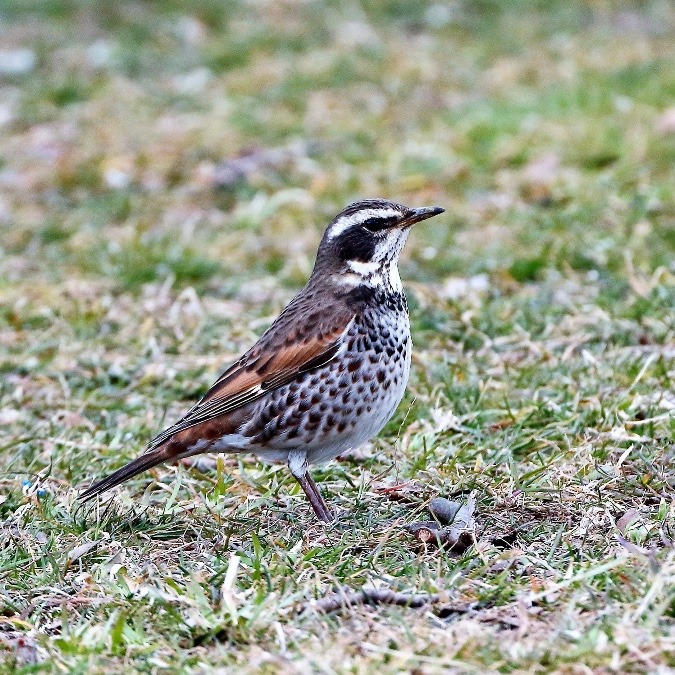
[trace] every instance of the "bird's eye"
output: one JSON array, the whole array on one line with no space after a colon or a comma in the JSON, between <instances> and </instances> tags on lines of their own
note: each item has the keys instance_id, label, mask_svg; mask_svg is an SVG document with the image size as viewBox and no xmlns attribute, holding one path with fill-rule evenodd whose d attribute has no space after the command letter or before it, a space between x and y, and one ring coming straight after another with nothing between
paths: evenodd
<instances>
[{"instance_id":1,"label":"bird's eye","mask_svg":"<svg viewBox=\"0 0 675 675\"><path fill-rule=\"evenodd\" d=\"M396 216L382 217L376 217L369 217L360 224L371 232L376 232L387 228L393 225L398 219Z\"/></svg>"}]
</instances>

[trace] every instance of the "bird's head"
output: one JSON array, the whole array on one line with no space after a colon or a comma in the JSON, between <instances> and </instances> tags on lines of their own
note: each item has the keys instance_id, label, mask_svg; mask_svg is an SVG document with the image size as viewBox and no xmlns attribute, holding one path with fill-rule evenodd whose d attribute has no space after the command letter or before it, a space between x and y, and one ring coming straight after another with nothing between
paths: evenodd
<instances>
[{"instance_id":1,"label":"bird's head","mask_svg":"<svg viewBox=\"0 0 675 675\"><path fill-rule=\"evenodd\" d=\"M338 281L353 285L387 279L389 275L396 272L396 264L411 227L416 223L442 213L444 209L437 207L410 208L394 202L380 199L371 199L353 203L341 211L329 225L320 244L314 274L329 270Z\"/></svg>"}]
</instances>

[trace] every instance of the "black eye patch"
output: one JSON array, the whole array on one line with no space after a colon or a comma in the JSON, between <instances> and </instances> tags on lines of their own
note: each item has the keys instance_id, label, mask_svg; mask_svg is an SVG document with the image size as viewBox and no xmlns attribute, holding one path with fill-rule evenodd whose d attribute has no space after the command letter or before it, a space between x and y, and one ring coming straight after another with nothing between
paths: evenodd
<instances>
[{"instance_id":1,"label":"black eye patch","mask_svg":"<svg viewBox=\"0 0 675 675\"><path fill-rule=\"evenodd\" d=\"M374 238L368 235L362 229L352 228L339 237L335 243L337 256L343 260L348 260L360 262L370 262L374 254L377 242Z\"/></svg>"},{"instance_id":2,"label":"black eye patch","mask_svg":"<svg viewBox=\"0 0 675 675\"><path fill-rule=\"evenodd\" d=\"M361 223L362 226L372 232L376 232L392 226L400 219L396 216L389 216L385 217L381 216L374 216L376 217L371 217L365 220Z\"/></svg>"}]
</instances>

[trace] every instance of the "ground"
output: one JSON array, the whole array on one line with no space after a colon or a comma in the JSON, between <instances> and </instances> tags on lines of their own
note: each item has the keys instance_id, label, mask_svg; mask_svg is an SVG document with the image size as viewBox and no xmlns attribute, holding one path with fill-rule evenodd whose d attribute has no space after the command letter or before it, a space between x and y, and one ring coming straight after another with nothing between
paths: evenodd
<instances>
[{"instance_id":1,"label":"ground","mask_svg":"<svg viewBox=\"0 0 675 675\"><path fill-rule=\"evenodd\" d=\"M85 0L0 0L0 599L0 656L3 672L481 672L560 673L668 672L675 667L674 431L675 413L675 11L669 2L404 2L93 2ZM410 302L415 350L409 392L393 420L372 444L314 472L340 519L330 528L315 522L305 498L285 469L229 456L202 467L164 466L139 476L98 503L82 507L75 499L81 488L142 452L150 437L188 408L229 362L253 342L306 280L321 233L334 213L352 200L378 195L416 206L440 204L447 212L415 229L400 265ZM425 518L427 501L441 495L464 503L472 492L476 500L475 544L462 553L417 542L402 526ZM421 608L375 604L319 613L316 600L364 587L438 596Z\"/></svg>"}]
</instances>

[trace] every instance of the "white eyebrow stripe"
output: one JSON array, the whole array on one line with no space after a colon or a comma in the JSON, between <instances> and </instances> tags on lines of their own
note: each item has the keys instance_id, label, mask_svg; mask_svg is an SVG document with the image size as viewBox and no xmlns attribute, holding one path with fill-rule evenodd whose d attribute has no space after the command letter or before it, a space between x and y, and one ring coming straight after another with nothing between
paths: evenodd
<instances>
[{"instance_id":1,"label":"white eyebrow stripe","mask_svg":"<svg viewBox=\"0 0 675 675\"><path fill-rule=\"evenodd\" d=\"M350 227L361 222L371 217L379 217L383 218L394 217L400 217L402 213L393 209L381 209L363 209L347 216L343 216L332 225L328 234L328 239L331 240L343 232Z\"/></svg>"}]
</instances>

